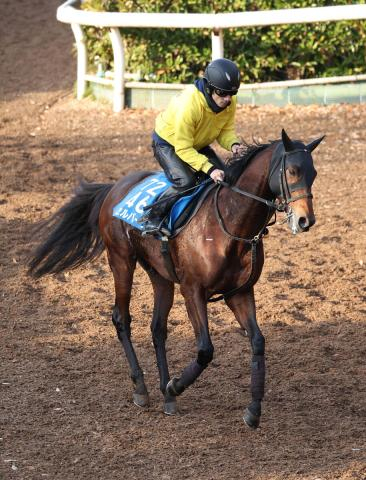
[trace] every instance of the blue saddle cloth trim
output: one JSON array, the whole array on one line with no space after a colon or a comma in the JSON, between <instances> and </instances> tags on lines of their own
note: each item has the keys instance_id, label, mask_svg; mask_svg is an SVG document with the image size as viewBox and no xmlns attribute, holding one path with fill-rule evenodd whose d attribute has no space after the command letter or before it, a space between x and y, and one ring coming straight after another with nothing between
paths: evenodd
<instances>
[{"instance_id":1,"label":"blue saddle cloth trim","mask_svg":"<svg viewBox=\"0 0 366 480\"><path fill-rule=\"evenodd\" d=\"M143 224L139 223L140 218L146 214L144 207L152 206L156 199L168 188L172 185L163 172L157 172L146 178L135 186L113 209L113 216L120 219L138 229L143 231ZM174 229L174 224L185 209L199 194L206 185L206 182L203 182L190 194L180 198L176 201L171 209L170 216L167 222L168 227L172 232Z\"/></svg>"},{"instance_id":2,"label":"blue saddle cloth trim","mask_svg":"<svg viewBox=\"0 0 366 480\"><path fill-rule=\"evenodd\" d=\"M174 231L174 225L175 223L183 212L194 199L198 197L201 191L205 188L207 184L206 182L202 182L193 192L184 196L180 198L176 201L171 209L170 214L168 225L169 230L172 232Z\"/></svg>"}]
</instances>

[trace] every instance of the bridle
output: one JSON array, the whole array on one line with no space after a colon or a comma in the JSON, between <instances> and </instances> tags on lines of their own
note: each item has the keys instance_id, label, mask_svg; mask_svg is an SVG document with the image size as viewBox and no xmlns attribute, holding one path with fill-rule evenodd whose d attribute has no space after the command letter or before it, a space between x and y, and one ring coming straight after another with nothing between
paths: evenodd
<instances>
[{"instance_id":1,"label":"bridle","mask_svg":"<svg viewBox=\"0 0 366 480\"><path fill-rule=\"evenodd\" d=\"M294 149L295 150L287 151L283 152L279 159L279 161L275 162L271 169L269 176L269 184L271 184L272 179L272 175L274 175L278 167L278 163L280 166L278 175L279 191L280 195L278 196L283 200L280 204L282 209L278 211L285 211L291 203L303 198L313 198L312 192L307 192L293 197L291 192L301 189L306 189L307 185L302 182L297 183L289 187L287 180L286 173L286 161L289 156L299 153L312 155L311 154L308 149L304 148Z\"/></svg>"},{"instance_id":2,"label":"bridle","mask_svg":"<svg viewBox=\"0 0 366 480\"><path fill-rule=\"evenodd\" d=\"M284 151L281 155L276 158L273 153L268 181L273 195L281 199L277 201L270 200L263 198L222 181L220 181L215 193L214 201L216 218L223 232L231 238L239 241L243 241L247 243L251 243L256 239L260 240L263 236L265 229L269 226L268 222L274 212L285 212L288 217L291 213L290 204L302 198L313 198L312 192L308 192L294 196L291 195L298 190L308 188L303 182L298 182L290 187L287 180L286 173L286 160L291 155L299 153L306 153L311 155L309 151L305 148L300 148L289 151ZM222 216L219 209L218 202L219 194L222 187L227 188L234 192L252 199L264 204L268 207L268 214L266 218L266 222L258 234L251 239L247 239L233 235L226 229ZM277 176L278 186L273 179L276 177L276 172L278 172ZM296 190L292 187L297 186Z\"/></svg>"},{"instance_id":3,"label":"bridle","mask_svg":"<svg viewBox=\"0 0 366 480\"><path fill-rule=\"evenodd\" d=\"M286 172L286 159L291 155L298 153L311 153L305 148L301 148L288 151L284 151L281 156L276 158L273 153L271 161L271 166L268 181L269 186L274 184L276 188L270 187L273 195L281 199L278 201L268 200L233 186L224 181L220 181L215 193L214 200L215 215L219 225L224 234L234 240L243 242L251 245L251 270L249 276L244 284L216 297L208 299L208 302L214 302L229 298L239 291L250 288L253 285L255 277L255 266L257 254L257 245L268 232L268 227L276 223L276 212L286 212L286 222L292 215L291 203L303 198L313 198L312 192L308 192L293 196L292 193L308 187L300 182L290 187L287 181ZM219 194L223 187L227 188L238 194L255 200L268 206L268 211L264 225L256 235L249 239L233 235L228 231L226 227L218 205ZM269 221L272 216L275 211L275 219L270 224ZM276 172L278 171L277 179L278 185L275 182ZM294 186L299 187L294 190Z\"/></svg>"}]
</instances>

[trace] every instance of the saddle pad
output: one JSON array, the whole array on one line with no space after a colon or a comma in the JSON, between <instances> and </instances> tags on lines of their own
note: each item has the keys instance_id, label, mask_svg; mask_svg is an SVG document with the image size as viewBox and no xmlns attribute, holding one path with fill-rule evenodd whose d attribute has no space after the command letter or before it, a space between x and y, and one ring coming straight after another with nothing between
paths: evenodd
<instances>
[{"instance_id":1,"label":"saddle pad","mask_svg":"<svg viewBox=\"0 0 366 480\"><path fill-rule=\"evenodd\" d=\"M113 209L113 216L120 219L138 229L143 230L143 224L138 223L138 220L147 212L143 210L144 207L152 205L158 196L164 192L171 185L172 185L163 172L156 172L156 173L146 178L135 186Z\"/></svg>"},{"instance_id":2,"label":"saddle pad","mask_svg":"<svg viewBox=\"0 0 366 480\"><path fill-rule=\"evenodd\" d=\"M198 199L201 192L207 186L207 182L204 181L191 193L178 199L171 208L169 221L168 222L168 228L173 233L175 225L177 221L185 210L191 204L194 199Z\"/></svg>"},{"instance_id":3,"label":"saddle pad","mask_svg":"<svg viewBox=\"0 0 366 480\"><path fill-rule=\"evenodd\" d=\"M146 178L132 189L113 209L113 216L127 223L140 230L143 230L143 224L137 222L146 212L143 207L151 206L158 197L168 188L172 185L163 172L158 172ZM170 217L167 222L168 228L173 232L175 223L187 207L191 204L193 200L198 198L200 193L207 185L207 181L204 181L191 193L178 199L171 208Z\"/></svg>"}]
</instances>

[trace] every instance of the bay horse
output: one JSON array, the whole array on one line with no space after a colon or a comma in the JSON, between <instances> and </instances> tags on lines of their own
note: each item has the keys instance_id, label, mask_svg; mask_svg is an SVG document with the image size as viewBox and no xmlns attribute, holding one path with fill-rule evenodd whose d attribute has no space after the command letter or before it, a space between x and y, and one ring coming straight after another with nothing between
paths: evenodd
<instances>
[{"instance_id":1,"label":"bay horse","mask_svg":"<svg viewBox=\"0 0 366 480\"><path fill-rule=\"evenodd\" d=\"M260 276L264 260L262 239L269 221L276 210L283 211L292 234L308 231L315 222L311 190L316 174L311 153L325 137L319 138L306 145L300 141L292 141L282 129L282 139L265 144L247 145L245 153L239 158L232 160L225 173L225 182L214 187L197 213L179 234L169 240L171 261L174 268L174 275L161 254L159 239L142 236L139 230L112 216L112 208L137 184L152 172L135 172L124 177L115 184L98 184L82 182L69 202L45 222L48 236L37 248L29 263L29 273L35 278L75 268L97 257L105 248L114 278L115 290L115 304L112 314L112 320L128 361L134 386L133 402L140 407L148 406L149 399L144 377L131 340L131 318L129 309L134 270L138 261L150 278L154 293L154 305L151 327L160 379L160 387L164 400L164 413L172 415L177 412L176 397L195 381L212 360L214 351L209 331L207 305L213 295L220 294L249 338L252 350L251 373L251 402L244 412L244 421L250 428L257 428L260 420L265 378L265 340L257 323L254 293L254 286ZM166 356L167 320L173 301L175 282L179 282L189 318L195 333L198 355L182 372L180 376L171 379Z\"/></svg>"}]
</instances>

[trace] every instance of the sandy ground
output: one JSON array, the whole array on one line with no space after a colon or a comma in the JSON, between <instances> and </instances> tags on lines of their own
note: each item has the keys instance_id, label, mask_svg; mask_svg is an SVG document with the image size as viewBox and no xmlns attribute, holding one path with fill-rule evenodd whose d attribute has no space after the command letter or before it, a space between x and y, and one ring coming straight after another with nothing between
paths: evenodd
<instances>
[{"instance_id":1,"label":"sandy ground","mask_svg":"<svg viewBox=\"0 0 366 480\"><path fill-rule=\"evenodd\" d=\"M314 154L318 176L313 191L317 223L309 233L293 237L285 226L274 226L265 242L266 260L264 271L256 289L258 320L266 337L268 374L262 425L258 431L250 431L240 418L249 400L249 346L227 308L222 303L209 307L209 317L216 359L197 382L179 400L180 416L164 417L149 327L152 310L150 281L141 269L136 272L132 305L134 340L150 392L151 406L143 411L132 405L128 370L110 319L114 295L111 275L104 256L85 268L36 282L25 275L25 263L34 239L33 224L58 209L69 197L80 176L103 183L114 181L131 170L155 167L149 145L156 111L126 111L113 115L110 106L74 99L75 61L71 55L72 39L70 27L56 23L55 12L58 4L55 0L1 1L0 84L0 143L1 180L0 184L1 272L0 336L1 348L0 375L0 479L104 479L159 479L334 480L366 479L365 458L365 377L365 202L366 106L239 108L237 129L247 141L278 138L283 126L292 136L309 141L326 132L327 139ZM195 355L193 334L178 290L170 317L168 351L172 374L177 374Z\"/></svg>"}]
</instances>

